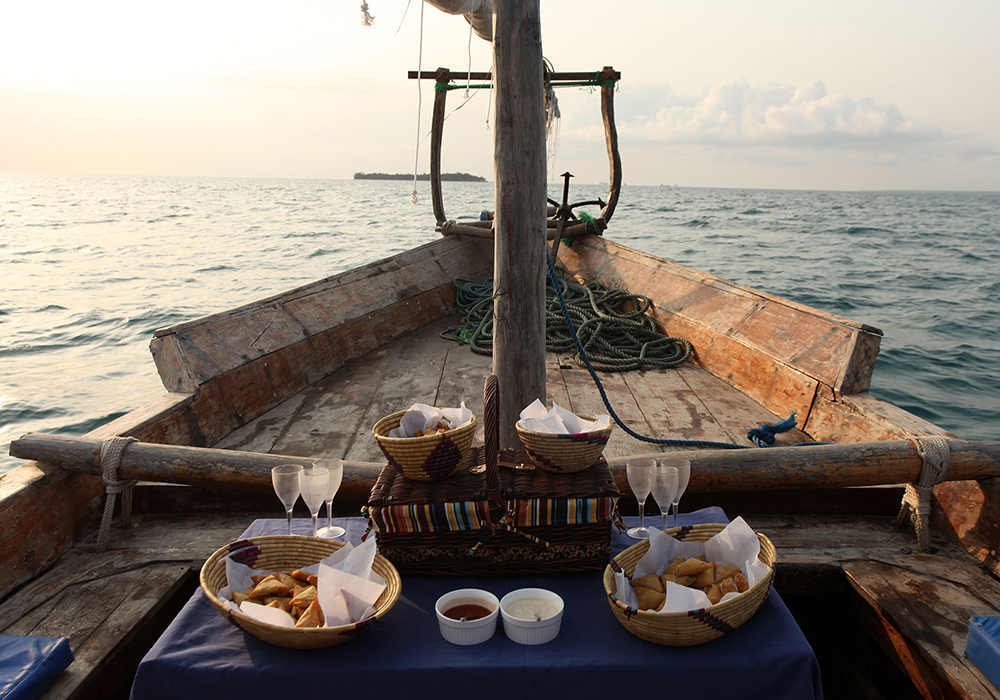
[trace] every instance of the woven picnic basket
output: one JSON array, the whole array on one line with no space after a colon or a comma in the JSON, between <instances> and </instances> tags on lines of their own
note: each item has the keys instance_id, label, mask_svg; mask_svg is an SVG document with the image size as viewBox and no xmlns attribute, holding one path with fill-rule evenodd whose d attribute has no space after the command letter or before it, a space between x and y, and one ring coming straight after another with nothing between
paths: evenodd
<instances>
[{"instance_id":1,"label":"woven picnic basket","mask_svg":"<svg viewBox=\"0 0 1000 700\"><path fill-rule=\"evenodd\" d=\"M477 424L475 415L470 423L458 428L421 437L389 437L390 431L399 426L405 411L400 411L382 418L373 427L373 436L391 466L411 480L432 481L450 476L469 454Z\"/></svg>"},{"instance_id":2,"label":"woven picnic basket","mask_svg":"<svg viewBox=\"0 0 1000 700\"><path fill-rule=\"evenodd\" d=\"M620 494L605 459L600 458L585 471L568 474L521 468L528 460L527 454L499 450L498 387L496 377L487 378L484 394L485 448L474 448L454 475L431 483L405 479L390 465L383 467L365 509L381 551L403 574L428 575L492 575L602 570L610 559L611 523L621 521L616 509ZM473 473L469 467L485 465L485 473Z\"/></svg>"},{"instance_id":3,"label":"woven picnic basket","mask_svg":"<svg viewBox=\"0 0 1000 700\"><path fill-rule=\"evenodd\" d=\"M518 422L515 427L528 456L537 467L546 471L571 473L587 469L600 458L611 434L613 424L602 430L573 434L558 434L538 432L526 430ZM578 414L580 418L591 421L595 420L596 416L587 414Z\"/></svg>"},{"instance_id":4,"label":"woven picnic basket","mask_svg":"<svg viewBox=\"0 0 1000 700\"><path fill-rule=\"evenodd\" d=\"M719 638L740 627L756 612L768 597L772 586L777 555L775 547L765 535L757 533L760 544L759 559L770 568L768 573L747 591L729 600L704 608L687 612L663 613L636 610L625 605L616 596L617 591L615 571L623 571L630 579L638 562L649 548L649 539L643 540L618 554L605 569L603 583L614 615L629 632L646 641L669 646L687 646L700 644ZM725 524L700 524L669 529L664 532L682 540L705 542L726 528Z\"/></svg>"},{"instance_id":5,"label":"woven picnic basket","mask_svg":"<svg viewBox=\"0 0 1000 700\"><path fill-rule=\"evenodd\" d=\"M331 647L348 641L367 629L392 608L400 596L401 582L399 573L387 559L377 553L371 568L386 580L387 587L376 601L374 615L356 623L341 626L304 629L281 627L258 621L231 607L218 597L218 593L227 583L225 561L230 555L239 563L265 571L293 570L313 565L325 559L346 544L340 541L308 536L284 535L255 537L228 544L211 555L201 569L200 578L201 587L208 599L221 615L237 627L266 642L287 648L306 649Z\"/></svg>"}]
</instances>

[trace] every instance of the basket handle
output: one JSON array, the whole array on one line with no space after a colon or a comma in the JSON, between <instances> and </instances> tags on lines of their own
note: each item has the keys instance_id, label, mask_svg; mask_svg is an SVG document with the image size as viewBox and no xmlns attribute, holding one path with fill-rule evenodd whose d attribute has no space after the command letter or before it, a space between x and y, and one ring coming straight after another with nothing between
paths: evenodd
<instances>
[{"instance_id":1,"label":"basket handle","mask_svg":"<svg viewBox=\"0 0 1000 700\"><path fill-rule=\"evenodd\" d=\"M491 375L486 378L484 389L484 441L486 470L485 474L487 498L492 519L496 522L503 516L499 480L499 382L496 375Z\"/></svg>"}]
</instances>

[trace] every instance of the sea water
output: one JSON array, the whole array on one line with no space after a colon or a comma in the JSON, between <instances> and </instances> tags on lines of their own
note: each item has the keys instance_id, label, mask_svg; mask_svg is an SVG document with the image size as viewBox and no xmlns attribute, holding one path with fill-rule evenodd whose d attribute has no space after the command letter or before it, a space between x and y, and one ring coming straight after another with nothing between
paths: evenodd
<instances>
[{"instance_id":1,"label":"sea water","mask_svg":"<svg viewBox=\"0 0 1000 700\"><path fill-rule=\"evenodd\" d=\"M0 175L0 474L23 462L7 456L9 440L30 431L80 435L165 393L147 349L155 329L241 305L437 239L427 182L418 183L418 204L411 204L411 182L11 175ZM625 186L607 235L618 242L807 305L884 330L871 393L969 439L1000 440L1000 193L792 191ZM493 183L444 183L444 200L449 218L478 217L481 210L492 209ZM606 197L606 187L573 184L570 202ZM561 197L562 183L551 184L550 197Z\"/></svg>"}]
</instances>

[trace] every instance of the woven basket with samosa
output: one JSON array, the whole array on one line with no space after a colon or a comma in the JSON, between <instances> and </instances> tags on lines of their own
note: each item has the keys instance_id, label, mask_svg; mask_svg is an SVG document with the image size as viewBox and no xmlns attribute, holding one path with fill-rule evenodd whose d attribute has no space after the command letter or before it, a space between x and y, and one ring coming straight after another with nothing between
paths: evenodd
<instances>
[{"instance_id":1,"label":"woven basket with samosa","mask_svg":"<svg viewBox=\"0 0 1000 700\"><path fill-rule=\"evenodd\" d=\"M325 559L345 544L339 541L313 537L293 535L289 536L261 536L235 542L222 547L210 556L201 569L200 582L202 590L221 615L236 626L263 641L288 648L307 649L331 647L346 642L367 629L393 607L401 593L401 580L398 572L390 562L379 554L375 556L372 569L386 580L387 587L376 601L374 615L356 623L334 627L298 628L281 627L256 620L231 607L218 597L218 592L227 584L225 559L234 554L240 562L259 570L270 571L286 571L308 567Z\"/></svg>"},{"instance_id":2,"label":"woven basket with samosa","mask_svg":"<svg viewBox=\"0 0 1000 700\"><path fill-rule=\"evenodd\" d=\"M471 422L458 428L421 437L389 437L390 431L399 426L405 411L400 411L382 418L373 426L373 434L380 448L393 468L409 479L421 481L435 481L450 476L469 454L478 422L473 415Z\"/></svg>"},{"instance_id":3,"label":"woven basket with samosa","mask_svg":"<svg viewBox=\"0 0 1000 700\"><path fill-rule=\"evenodd\" d=\"M774 545L765 535L757 533L760 544L759 560L769 567L767 574L748 590L729 600L704 608L685 612L663 613L636 610L625 605L617 597L615 571L623 571L631 578L637 564L649 547L649 540L644 540L628 548L615 557L605 570L603 580L606 593L615 616L624 627L635 636L653 643L670 646L685 646L701 644L719 638L740 627L757 611L767 598L772 586L777 555ZM669 529L664 532L682 540L704 543L725 529L725 524L701 524Z\"/></svg>"},{"instance_id":4,"label":"woven basket with samosa","mask_svg":"<svg viewBox=\"0 0 1000 700\"><path fill-rule=\"evenodd\" d=\"M518 423L515 428L529 458L538 468L552 472L572 473L587 469L600 459L611 433L613 424L601 430L575 434L561 434L527 431ZM578 414L581 419L588 421L596 420L594 415Z\"/></svg>"}]
</instances>

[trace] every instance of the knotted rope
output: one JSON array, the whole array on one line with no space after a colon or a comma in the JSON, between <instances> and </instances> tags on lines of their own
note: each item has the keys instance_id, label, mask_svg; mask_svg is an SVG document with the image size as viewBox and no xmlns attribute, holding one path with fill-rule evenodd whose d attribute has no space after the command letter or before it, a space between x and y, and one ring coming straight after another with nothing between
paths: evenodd
<instances>
[{"instance_id":1,"label":"knotted rope","mask_svg":"<svg viewBox=\"0 0 1000 700\"><path fill-rule=\"evenodd\" d=\"M795 428L797 424L796 419L796 414L793 410L790 417L778 423L770 424L762 424L757 428L753 428L748 431L747 437L759 447L769 447L775 444L775 435L779 433L783 433Z\"/></svg>"},{"instance_id":2,"label":"knotted rope","mask_svg":"<svg viewBox=\"0 0 1000 700\"><path fill-rule=\"evenodd\" d=\"M116 502L118 493L122 493L121 523L124 528L131 528L132 500L132 492L136 482L132 480L118 480L117 472L121 462L121 458L128 445L133 442L138 442L137 438L116 436L106 439L102 445L100 455L100 462L102 470L102 478L105 484L106 496L105 506L97 540L97 551L104 551L107 545Z\"/></svg>"},{"instance_id":3,"label":"knotted rope","mask_svg":"<svg viewBox=\"0 0 1000 700\"><path fill-rule=\"evenodd\" d=\"M920 475L917 484L907 484L905 490L899 513L894 520L898 526L908 519L912 521L921 550L927 552L931 550L929 530L929 520L933 487L943 481L950 467L950 449L947 439L942 436L912 436L910 439L923 461Z\"/></svg>"}]
</instances>

